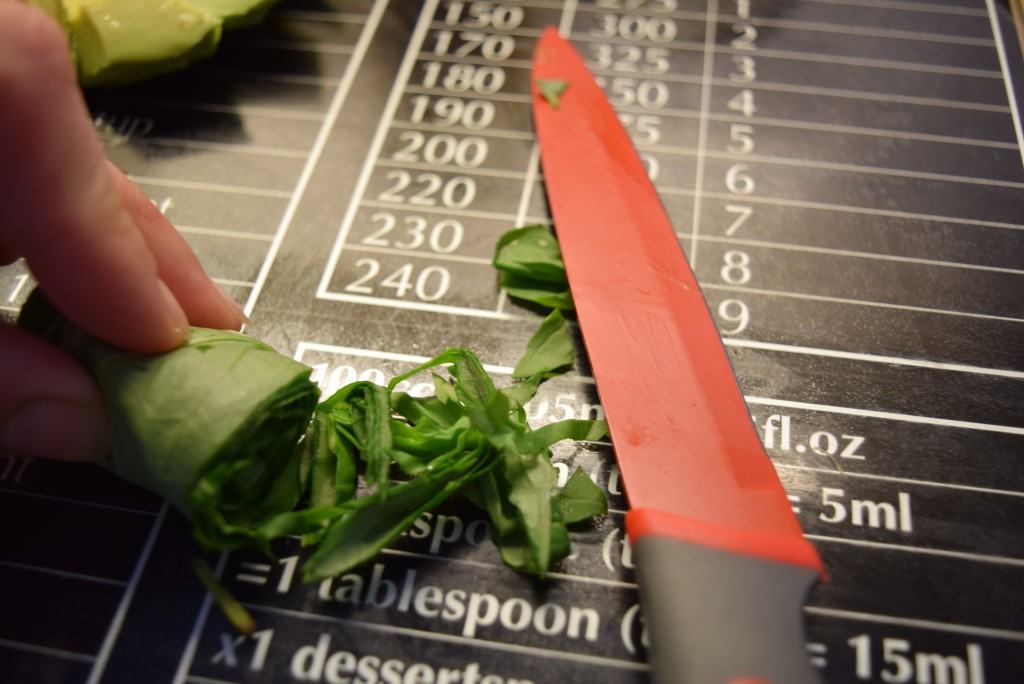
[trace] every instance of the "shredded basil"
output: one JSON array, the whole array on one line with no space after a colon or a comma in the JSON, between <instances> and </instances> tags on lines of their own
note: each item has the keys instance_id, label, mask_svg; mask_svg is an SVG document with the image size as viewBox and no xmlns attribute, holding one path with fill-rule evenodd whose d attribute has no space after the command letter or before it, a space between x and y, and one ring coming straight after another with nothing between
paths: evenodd
<instances>
[{"instance_id":1,"label":"shredded basil","mask_svg":"<svg viewBox=\"0 0 1024 684\"><path fill-rule=\"evenodd\" d=\"M512 374L517 378L528 379L533 376L550 377L560 374L571 368L574 354L573 342L561 313L556 309L544 319L539 329L531 339L525 354L514 369Z\"/></svg>"},{"instance_id":2,"label":"shredded basil","mask_svg":"<svg viewBox=\"0 0 1024 684\"><path fill-rule=\"evenodd\" d=\"M557 240L550 228L537 224L507 231L497 242L492 264L500 272L500 286L512 297L539 305L544 308L571 311L574 307L563 261Z\"/></svg>"},{"instance_id":3,"label":"shredded basil","mask_svg":"<svg viewBox=\"0 0 1024 684\"><path fill-rule=\"evenodd\" d=\"M537 79L537 85L540 93L553 109L558 109L560 105L560 99L562 95L567 89L569 85L568 81L557 79Z\"/></svg>"},{"instance_id":4,"label":"shredded basil","mask_svg":"<svg viewBox=\"0 0 1024 684\"><path fill-rule=\"evenodd\" d=\"M510 385L498 388L472 351L452 348L382 386L367 382L351 383L317 405L319 391L309 378L311 369L242 334L194 328L184 346L162 355L145 355L118 350L84 333L58 314L37 290L23 308L18 323L68 350L86 365L96 379L111 414L113 448L108 466L121 477L161 494L192 519L197 540L210 549L261 548L269 553L271 540L287 535L301 535L304 543L317 547L302 569L303 579L310 582L348 571L372 558L424 514L454 494L466 496L489 516L503 560L517 570L542 575L569 553L567 525L606 512L604 495L585 474L576 473L559 491L549 447L564 439L599 439L607 432L603 421L569 420L530 429L524 407L544 381L573 367L574 348L561 313L552 311L529 342ZM432 397L415 397L395 390L401 381L429 371L436 389ZM221 604L212 575L198 566L197 572Z\"/></svg>"}]
</instances>

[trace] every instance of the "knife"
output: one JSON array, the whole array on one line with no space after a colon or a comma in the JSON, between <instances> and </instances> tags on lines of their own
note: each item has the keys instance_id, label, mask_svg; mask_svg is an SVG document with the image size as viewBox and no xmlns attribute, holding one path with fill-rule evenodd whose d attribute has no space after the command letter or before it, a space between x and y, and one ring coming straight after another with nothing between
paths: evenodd
<instances>
[{"instance_id":1,"label":"knife","mask_svg":"<svg viewBox=\"0 0 1024 684\"><path fill-rule=\"evenodd\" d=\"M667 216L625 129L577 52L550 27L543 33L533 56L531 98L545 186L583 338L607 421L629 504L625 525L632 549L655 682L659 684L802 684L820 681L805 652L801 604L823 570L817 551L804 537L783 488L755 430L717 329Z\"/></svg>"}]
</instances>

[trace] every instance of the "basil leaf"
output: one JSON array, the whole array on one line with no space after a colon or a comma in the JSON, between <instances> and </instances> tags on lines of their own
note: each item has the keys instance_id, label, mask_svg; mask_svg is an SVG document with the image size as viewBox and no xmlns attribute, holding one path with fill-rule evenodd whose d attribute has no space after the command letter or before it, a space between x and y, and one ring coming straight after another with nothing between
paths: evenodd
<instances>
[{"instance_id":1,"label":"basil leaf","mask_svg":"<svg viewBox=\"0 0 1024 684\"><path fill-rule=\"evenodd\" d=\"M529 278L530 280L568 287L564 264L558 242L552 231L547 226L536 224L508 231L501 236L496 244L492 265L502 273Z\"/></svg>"},{"instance_id":2,"label":"basil leaf","mask_svg":"<svg viewBox=\"0 0 1024 684\"><path fill-rule=\"evenodd\" d=\"M558 109L560 105L560 97L567 89L569 84L568 81L557 79L537 79L537 85L541 94L552 108Z\"/></svg>"},{"instance_id":3,"label":"basil leaf","mask_svg":"<svg viewBox=\"0 0 1024 684\"><path fill-rule=\"evenodd\" d=\"M422 476L392 486L386 497L380 490L366 497L353 500L345 513L331 524L318 549L303 566L302 575L305 582L313 582L342 573L376 556L383 547L391 543L426 511L435 507L493 463L488 462L489 451L481 445L476 449L456 455L446 455L436 459Z\"/></svg>"},{"instance_id":4,"label":"basil leaf","mask_svg":"<svg viewBox=\"0 0 1024 684\"><path fill-rule=\"evenodd\" d=\"M546 449L557 442L565 440L586 441L598 441L607 435L607 424L600 420L568 419L547 424L522 436L520 443L520 447L523 451L536 452Z\"/></svg>"},{"instance_id":5,"label":"basil leaf","mask_svg":"<svg viewBox=\"0 0 1024 684\"><path fill-rule=\"evenodd\" d=\"M499 549L502 560L508 566L520 572L544 576L549 568L539 566L536 560L528 539L520 530L499 540ZM564 559L570 554L571 548L568 530L562 522L553 522L549 531L551 539L549 560L552 565Z\"/></svg>"},{"instance_id":6,"label":"basil leaf","mask_svg":"<svg viewBox=\"0 0 1024 684\"><path fill-rule=\"evenodd\" d=\"M491 470L466 486L462 493L479 508L487 513L491 524L498 539L512 534L521 527L516 518L516 514L499 487L498 478Z\"/></svg>"},{"instance_id":7,"label":"basil leaf","mask_svg":"<svg viewBox=\"0 0 1024 684\"><path fill-rule=\"evenodd\" d=\"M514 514L519 529L525 537L530 553L531 562L525 566L531 571L543 574L551 563L551 512L550 497L556 481L556 473L546 454L528 453L520 450L521 438L527 431L526 425L511 418L512 406L503 394L495 392L482 410L468 411L469 418L501 455L501 465L496 471L496 484L499 493ZM505 539L498 537L499 546L503 546Z\"/></svg>"},{"instance_id":8,"label":"basil leaf","mask_svg":"<svg viewBox=\"0 0 1024 684\"><path fill-rule=\"evenodd\" d=\"M564 288L553 286L523 278L512 276L503 276L500 283L501 287L510 297L539 305L546 309L558 309L564 311L571 311L575 309L574 301L568 288Z\"/></svg>"},{"instance_id":9,"label":"basil leaf","mask_svg":"<svg viewBox=\"0 0 1024 684\"><path fill-rule=\"evenodd\" d=\"M393 410L411 423L416 424L428 423L437 428L449 427L457 422L462 416L462 412L452 394L453 401L447 401L443 402L436 397L415 398L403 393L392 393Z\"/></svg>"},{"instance_id":10,"label":"basil leaf","mask_svg":"<svg viewBox=\"0 0 1024 684\"><path fill-rule=\"evenodd\" d=\"M517 406L522 407L534 397L540 386L546 378L541 373L530 377L525 378L514 384L498 390L508 398L511 404Z\"/></svg>"},{"instance_id":11,"label":"basil leaf","mask_svg":"<svg viewBox=\"0 0 1024 684\"><path fill-rule=\"evenodd\" d=\"M552 518L551 493L556 482L557 474L547 458L541 455L506 452L502 461L501 475L505 483L504 494L515 510L517 519L520 523L523 539L529 552L520 567L529 572L544 574L552 562ZM516 545L514 534L511 539L499 538L499 546L503 548L508 544Z\"/></svg>"},{"instance_id":12,"label":"basil leaf","mask_svg":"<svg viewBox=\"0 0 1024 684\"><path fill-rule=\"evenodd\" d=\"M403 472L411 476L417 475L429 467L432 460L439 454L447 453L466 443L480 441L476 435L469 434L471 427L468 419L462 417L455 424L442 428L437 428L429 424L410 425L394 419L391 424L394 448L390 452L396 463Z\"/></svg>"},{"instance_id":13,"label":"basil leaf","mask_svg":"<svg viewBox=\"0 0 1024 684\"><path fill-rule=\"evenodd\" d=\"M557 496L557 505L564 521L569 524L607 513L607 502L603 492L590 478L585 472L577 468Z\"/></svg>"},{"instance_id":14,"label":"basil leaf","mask_svg":"<svg viewBox=\"0 0 1024 684\"><path fill-rule=\"evenodd\" d=\"M513 370L513 376L519 378L535 376L550 377L570 369L574 361L574 346L564 319L558 310L554 310L544 320L538 330L528 342L526 352Z\"/></svg>"},{"instance_id":15,"label":"basil leaf","mask_svg":"<svg viewBox=\"0 0 1024 684\"><path fill-rule=\"evenodd\" d=\"M355 457L347 441L340 438L334 430L327 413L323 411L316 411L304 444L305 449L311 454L309 504L314 508L338 505L351 498L355 494L357 472Z\"/></svg>"},{"instance_id":16,"label":"basil leaf","mask_svg":"<svg viewBox=\"0 0 1024 684\"><path fill-rule=\"evenodd\" d=\"M358 381L343 387L317 407L317 412L326 414L331 425L339 437L350 442L360 451L366 464L365 476L369 484L386 490L389 482L390 459L388 453L391 446L391 433L389 423L391 412L389 394L383 387L367 381Z\"/></svg>"},{"instance_id":17,"label":"basil leaf","mask_svg":"<svg viewBox=\"0 0 1024 684\"><path fill-rule=\"evenodd\" d=\"M544 225L533 225L511 230L502 235L496 245L492 265L500 272L500 286L512 297L534 303L546 308L570 310L574 307L558 242L551 230Z\"/></svg>"}]
</instances>

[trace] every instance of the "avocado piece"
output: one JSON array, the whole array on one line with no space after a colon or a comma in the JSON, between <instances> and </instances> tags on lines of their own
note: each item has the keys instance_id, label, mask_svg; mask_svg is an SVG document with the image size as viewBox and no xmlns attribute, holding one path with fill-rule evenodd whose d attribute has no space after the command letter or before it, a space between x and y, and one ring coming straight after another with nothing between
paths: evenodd
<instances>
[{"instance_id":1,"label":"avocado piece","mask_svg":"<svg viewBox=\"0 0 1024 684\"><path fill-rule=\"evenodd\" d=\"M231 29L255 24L262 20L277 0L192 0L192 2L222 20L224 28Z\"/></svg>"},{"instance_id":2,"label":"avocado piece","mask_svg":"<svg viewBox=\"0 0 1024 684\"><path fill-rule=\"evenodd\" d=\"M219 43L222 29L251 25L263 19L276 0L28 0L55 18L68 36L72 56L76 63L80 84L84 87L96 85L123 85L183 68L214 53Z\"/></svg>"},{"instance_id":3,"label":"avocado piece","mask_svg":"<svg viewBox=\"0 0 1024 684\"><path fill-rule=\"evenodd\" d=\"M80 83L84 86L124 84L182 68L214 53L222 33L220 20L188 0L162 0L158 2L140 2L136 0L64 0L70 27L76 42Z\"/></svg>"}]
</instances>

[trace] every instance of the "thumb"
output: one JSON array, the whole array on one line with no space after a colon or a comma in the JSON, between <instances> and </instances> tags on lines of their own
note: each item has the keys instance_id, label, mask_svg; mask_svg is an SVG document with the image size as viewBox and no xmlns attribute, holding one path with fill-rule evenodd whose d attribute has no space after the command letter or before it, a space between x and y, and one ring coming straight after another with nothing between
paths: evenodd
<instances>
[{"instance_id":1,"label":"thumb","mask_svg":"<svg viewBox=\"0 0 1024 684\"><path fill-rule=\"evenodd\" d=\"M66 353L27 332L8 325L0 324L0 375L5 381L0 397L0 454L73 460L102 460L108 447L108 427L102 400L97 389L85 370Z\"/></svg>"}]
</instances>

